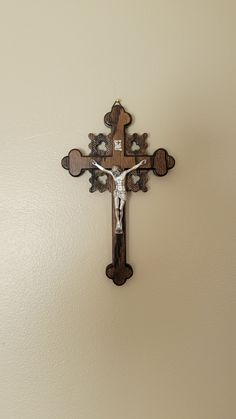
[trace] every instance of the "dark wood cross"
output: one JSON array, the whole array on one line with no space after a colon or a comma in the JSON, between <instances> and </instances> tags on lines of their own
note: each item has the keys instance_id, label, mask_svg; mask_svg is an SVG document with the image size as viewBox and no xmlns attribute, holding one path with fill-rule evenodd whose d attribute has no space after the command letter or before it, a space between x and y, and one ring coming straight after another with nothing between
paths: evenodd
<instances>
[{"instance_id":1,"label":"dark wood cross","mask_svg":"<svg viewBox=\"0 0 236 419\"><path fill-rule=\"evenodd\" d=\"M67 156L62 159L62 166L69 171L70 175L77 177L83 174L88 169L91 175L89 180L91 184L90 192L98 191L103 192L107 190L112 193L112 263L106 267L106 275L117 285L123 285L133 274L133 270L130 264L126 263L126 226L125 207L126 191L147 191L148 171L152 170L155 175L159 176L163 176L167 174L168 170L174 167L175 161L173 157L169 155L165 149L160 148L151 155L146 155L147 143L147 133L140 135L135 133L131 135L126 132L127 127L131 124L132 120L131 114L127 113L119 101L116 101L112 107L111 111L105 115L104 119L105 125L111 129L111 133L107 135L101 133L97 135L89 134L90 143L89 147L91 151L88 156L83 156L79 149L72 149ZM120 195L118 190L119 188L113 175L115 166L123 173L137 165L143 160L145 161L136 169L129 172L125 177L125 193ZM117 206L115 202L115 193L117 198L117 193L123 204L123 215L121 228L117 231ZM106 171L98 169L95 163Z\"/></svg>"}]
</instances>

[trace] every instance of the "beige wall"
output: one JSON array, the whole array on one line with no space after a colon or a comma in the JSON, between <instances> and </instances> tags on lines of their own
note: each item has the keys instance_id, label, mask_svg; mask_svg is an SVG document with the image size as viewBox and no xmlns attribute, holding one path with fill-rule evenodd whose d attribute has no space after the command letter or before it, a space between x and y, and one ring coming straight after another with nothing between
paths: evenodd
<instances>
[{"instance_id":1,"label":"beige wall","mask_svg":"<svg viewBox=\"0 0 236 419\"><path fill-rule=\"evenodd\" d=\"M235 47L236 2L211 0L85 1L23 1L2 2L0 33L1 53L1 133L1 200L1 259L1 335L0 339L1 383L0 418L8 419L235 419L235 243L236 66ZM111 260L110 194L89 194L88 174L76 180L60 167L60 160L72 147L79 147L87 153L88 133L108 132L103 125L103 117L117 97L135 117L130 132L149 132L150 152L163 145L176 157L176 167L163 179L150 175L150 192L133 194L129 201L128 256L135 270L134 278L125 287L117 288L104 276L104 268Z\"/></svg>"}]
</instances>

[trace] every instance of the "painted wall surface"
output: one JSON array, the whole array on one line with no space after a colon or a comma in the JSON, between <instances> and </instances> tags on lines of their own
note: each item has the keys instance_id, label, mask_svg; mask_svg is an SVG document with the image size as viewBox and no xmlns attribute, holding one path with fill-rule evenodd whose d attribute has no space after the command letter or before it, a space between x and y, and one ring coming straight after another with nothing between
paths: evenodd
<instances>
[{"instance_id":1,"label":"painted wall surface","mask_svg":"<svg viewBox=\"0 0 236 419\"><path fill-rule=\"evenodd\" d=\"M236 80L236 2L224 0L185 0L109 1L67 0L16 1L8 0L1 3L0 45L1 57L0 74L0 139L1 153L0 176L1 298L0 307L1 419L235 419L236 340L235 335L236 298L235 279L235 230ZM128 206L128 259L135 271L134 277L123 287L116 287L104 274L105 266L111 262L111 198L109 194L89 193L88 173L75 179L61 168L60 160L71 148L78 147L88 153L88 133L108 132L103 123L103 117L117 97L135 118L129 132L149 132L149 152L164 146L176 159L176 167L164 178L150 177L148 193L131 194Z\"/></svg>"}]
</instances>

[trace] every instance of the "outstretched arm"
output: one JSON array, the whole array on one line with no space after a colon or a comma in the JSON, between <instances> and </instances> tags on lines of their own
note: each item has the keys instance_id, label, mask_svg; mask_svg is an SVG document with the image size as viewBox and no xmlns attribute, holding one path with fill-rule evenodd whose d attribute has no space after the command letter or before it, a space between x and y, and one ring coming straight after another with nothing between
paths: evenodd
<instances>
[{"instance_id":1,"label":"outstretched arm","mask_svg":"<svg viewBox=\"0 0 236 419\"><path fill-rule=\"evenodd\" d=\"M143 160L137 164L129 169L128 169L122 173L126 174L125 175L141 166L142 165L146 163L146 160Z\"/></svg>"},{"instance_id":2,"label":"outstretched arm","mask_svg":"<svg viewBox=\"0 0 236 419\"><path fill-rule=\"evenodd\" d=\"M113 176L112 172L109 170L100 165L94 160L92 160L91 163L95 166L102 171L107 173L111 175L112 176Z\"/></svg>"}]
</instances>

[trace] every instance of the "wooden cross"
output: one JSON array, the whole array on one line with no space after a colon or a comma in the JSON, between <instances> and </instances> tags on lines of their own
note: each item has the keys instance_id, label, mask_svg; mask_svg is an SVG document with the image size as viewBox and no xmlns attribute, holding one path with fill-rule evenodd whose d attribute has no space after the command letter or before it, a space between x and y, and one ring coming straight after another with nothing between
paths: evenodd
<instances>
[{"instance_id":1,"label":"wooden cross","mask_svg":"<svg viewBox=\"0 0 236 419\"><path fill-rule=\"evenodd\" d=\"M126 263L126 230L125 201L124 203L122 225L120 230L117 230L117 210L114 197L114 192L117 188L117 186L111 172L114 166L120 168L120 173L124 173L124 171L134 167L144 160L145 162L136 169L129 172L125 178L125 190L136 192L140 190L147 192L148 171L152 170L155 175L159 176L163 176L167 174L168 170L174 167L175 161L173 157L169 155L165 149L160 148L151 155L146 155L147 143L147 133L140 135L135 133L131 135L126 132L127 127L131 124L132 118L121 105L117 100L112 107L111 111L105 115L104 119L105 125L111 129L111 133L107 135L103 134L89 134L90 143L89 147L91 151L88 156L83 156L81 152L77 149L72 149L67 156L62 159L62 166L69 171L70 175L77 177L83 174L88 169L91 175L89 180L91 184L90 192L98 191L103 192L107 190L112 193L112 263L106 267L106 275L117 285L123 285L133 274L133 270L130 264ZM106 170L106 174L95 166L95 162L102 168ZM109 169L111 175L107 174Z\"/></svg>"}]
</instances>

